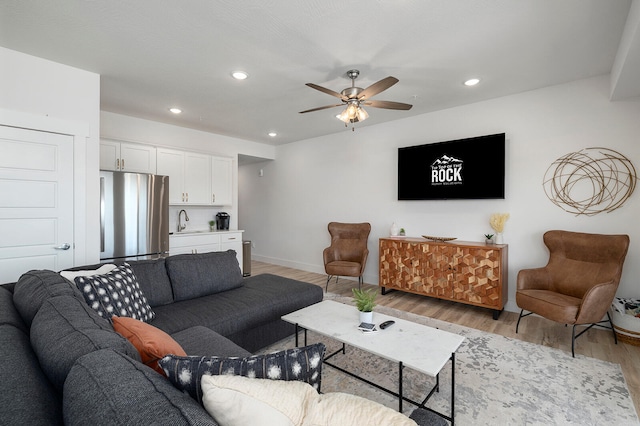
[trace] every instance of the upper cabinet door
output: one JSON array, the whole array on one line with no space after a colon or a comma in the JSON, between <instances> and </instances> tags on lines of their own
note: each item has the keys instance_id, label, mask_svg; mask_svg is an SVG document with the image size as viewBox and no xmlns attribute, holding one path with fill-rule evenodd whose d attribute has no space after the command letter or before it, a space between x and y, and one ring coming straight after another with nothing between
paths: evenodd
<instances>
[{"instance_id":1,"label":"upper cabinet door","mask_svg":"<svg viewBox=\"0 0 640 426\"><path fill-rule=\"evenodd\" d=\"M100 143L100 170L106 170L156 174L156 147L140 144L135 144L102 139Z\"/></svg>"},{"instance_id":2,"label":"upper cabinet door","mask_svg":"<svg viewBox=\"0 0 640 426\"><path fill-rule=\"evenodd\" d=\"M162 148L157 148L157 173L160 175L164 175L169 176L169 204L185 204L186 200L184 190L184 181L185 165L184 160L185 152Z\"/></svg>"},{"instance_id":3,"label":"upper cabinet door","mask_svg":"<svg viewBox=\"0 0 640 426\"><path fill-rule=\"evenodd\" d=\"M115 171L119 171L120 147L120 143L118 142L107 140L100 140L100 170Z\"/></svg>"},{"instance_id":4,"label":"upper cabinet door","mask_svg":"<svg viewBox=\"0 0 640 426\"><path fill-rule=\"evenodd\" d=\"M215 157L211 157L212 176L211 183L211 204L218 206L228 206L232 205L232 190L233 168L233 159L226 157Z\"/></svg>"},{"instance_id":5,"label":"upper cabinet door","mask_svg":"<svg viewBox=\"0 0 640 426\"><path fill-rule=\"evenodd\" d=\"M170 177L169 186L169 203L173 205L211 205L211 167L209 155L175 150L163 148L157 148L157 166L158 174L163 175L167 175Z\"/></svg>"},{"instance_id":6,"label":"upper cabinet door","mask_svg":"<svg viewBox=\"0 0 640 426\"><path fill-rule=\"evenodd\" d=\"M151 146L143 145L139 144L121 143L120 148L120 170L126 172L143 173L156 174L157 169L156 164L156 148Z\"/></svg>"},{"instance_id":7,"label":"upper cabinet door","mask_svg":"<svg viewBox=\"0 0 640 426\"><path fill-rule=\"evenodd\" d=\"M210 195L211 181L211 174L210 155L187 152L185 154L185 175L184 180L185 186L184 190L186 195L186 202L190 204L211 205Z\"/></svg>"}]
</instances>

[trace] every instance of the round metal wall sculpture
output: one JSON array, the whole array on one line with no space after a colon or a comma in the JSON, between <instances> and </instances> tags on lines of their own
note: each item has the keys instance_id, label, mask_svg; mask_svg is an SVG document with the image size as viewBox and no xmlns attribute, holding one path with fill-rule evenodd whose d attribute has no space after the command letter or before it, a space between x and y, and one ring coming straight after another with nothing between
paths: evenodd
<instances>
[{"instance_id":1,"label":"round metal wall sculpture","mask_svg":"<svg viewBox=\"0 0 640 426\"><path fill-rule=\"evenodd\" d=\"M550 165L545 174L543 184L546 195L553 203L569 213L591 216L603 212L610 212L622 206L634 191L637 179L636 169L628 158L616 151L605 148L594 147L567 154L559 158Z\"/></svg>"}]
</instances>

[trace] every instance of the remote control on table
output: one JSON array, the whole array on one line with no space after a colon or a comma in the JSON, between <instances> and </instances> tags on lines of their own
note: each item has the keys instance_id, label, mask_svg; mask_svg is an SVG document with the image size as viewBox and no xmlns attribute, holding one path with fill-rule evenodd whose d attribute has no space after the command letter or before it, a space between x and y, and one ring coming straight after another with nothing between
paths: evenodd
<instances>
[{"instance_id":1,"label":"remote control on table","mask_svg":"<svg viewBox=\"0 0 640 426\"><path fill-rule=\"evenodd\" d=\"M379 328L383 330L392 325L396 322L392 320L391 320L383 322L379 326Z\"/></svg>"}]
</instances>

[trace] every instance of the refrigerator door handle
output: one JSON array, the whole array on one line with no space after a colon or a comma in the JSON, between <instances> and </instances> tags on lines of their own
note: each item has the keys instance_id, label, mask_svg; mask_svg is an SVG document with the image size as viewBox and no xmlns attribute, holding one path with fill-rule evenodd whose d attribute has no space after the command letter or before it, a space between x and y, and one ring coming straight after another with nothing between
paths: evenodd
<instances>
[{"instance_id":1,"label":"refrigerator door handle","mask_svg":"<svg viewBox=\"0 0 640 426\"><path fill-rule=\"evenodd\" d=\"M105 250L105 191L104 184L105 186L105 181L104 177L100 177L100 251L102 254Z\"/></svg>"}]
</instances>

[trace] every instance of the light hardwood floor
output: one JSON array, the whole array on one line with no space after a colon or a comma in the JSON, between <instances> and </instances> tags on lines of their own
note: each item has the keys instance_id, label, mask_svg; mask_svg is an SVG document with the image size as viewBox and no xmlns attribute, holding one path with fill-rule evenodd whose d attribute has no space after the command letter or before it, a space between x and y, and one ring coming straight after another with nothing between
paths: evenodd
<instances>
[{"instance_id":1,"label":"light hardwood floor","mask_svg":"<svg viewBox=\"0 0 640 426\"><path fill-rule=\"evenodd\" d=\"M490 310L402 292L391 292L383 296L381 295L376 299L378 304L429 317L541 345L560 349L571 353L571 328L539 317L530 316L521 320L519 334L514 333L518 317L517 313L504 311L497 320L493 320ZM576 340L575 353L611 362L621 364L622 369L637 412L640 412L640 347L619 342L615 345L611 331L593 328ZM315 284L324 288L326 281L326 275L309 272L260 262L252 261L252 275L269 273ZM357 282L341 278L336 285L334 278L329 284L328 291L344 296L351 296L351 288L357 286ZM377 286L365 284L365 288L377 288Z\"/></svg>"}]
</instances>

